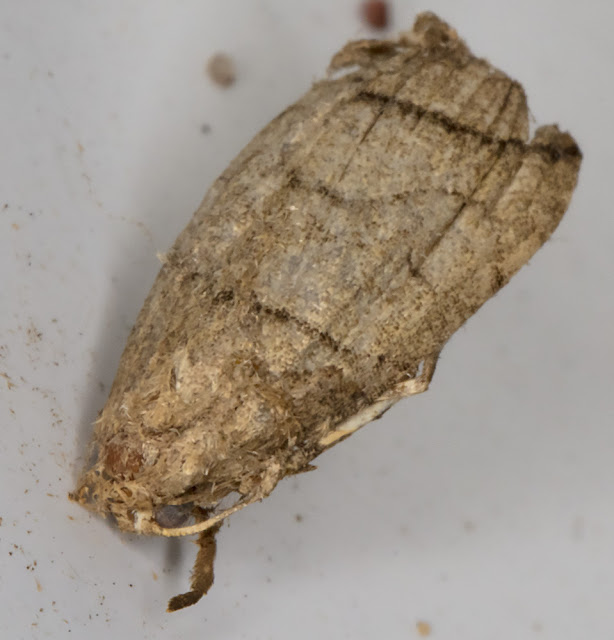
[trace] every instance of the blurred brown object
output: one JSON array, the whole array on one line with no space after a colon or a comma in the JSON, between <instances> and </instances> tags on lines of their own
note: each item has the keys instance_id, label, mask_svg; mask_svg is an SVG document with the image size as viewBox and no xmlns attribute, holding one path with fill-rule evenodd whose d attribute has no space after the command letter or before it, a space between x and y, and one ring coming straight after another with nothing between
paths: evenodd
<instances>
[{"instance_id":1,"label":"blurred brown object","mask_svg":"<svg viewBox=\"0 0 614 640\"><path fill-rule=\"evenodd\" d=\"M364 21L371 27L377 29L384 29L388 26L389 20L389 10L388 3L383 0L370 0L366 2L363 2L361 10Z\"/></svg>"},{"instance_id":2,"label":"blurred brown object","mask_svg":"<svg viewBox=\"0 0 614 640\"><path fill-rule=\"evenodd\" d=\"M208 61L206 67L207 73L213 82L219 86L226 88L232 86L236 80L236 70L235 65L231 57L223 53L215 53Z\"/></svg>"}]
</instances>

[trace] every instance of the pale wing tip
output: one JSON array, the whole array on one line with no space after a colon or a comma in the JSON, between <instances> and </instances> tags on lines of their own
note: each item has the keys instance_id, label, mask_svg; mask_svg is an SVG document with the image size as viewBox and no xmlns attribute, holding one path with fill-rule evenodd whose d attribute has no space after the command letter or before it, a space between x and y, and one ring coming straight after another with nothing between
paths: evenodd
<instances>
[{"instance_id":1,"label":"pale wing tip","mask_svg":"<svg viewBox=\"0 0 614 640\"><path fill-rule=\"evenodd\" d=\"M402 32L397 40L388 40L366 39L348 42L344 47L333 56L328 68L329 74L354 65L365 66L371 64L374 59L384 59L396 55L401 48L416 47L423 49L432 49L449 48L467 50L466 46L452 27L433 13L428 11L418 14L410 31Z\"/></svg>"},{"instance_id":2,"label":"pale wing tip","mask_svg":"<svg viewBox=\"0 0 614 640\"><path fill-rule=\"evenodd\" d=\"M554 162L563 159L575 160L579 164L582 159L582 153L574 138L567 132L561 131L557 125L545 125L537 129L534 137L531 143L531 147L545 150L551 157Z\"/></svg>"},{"instance_id":3,"label":"pale wing tip","mask_svg":"<svg viewBox=\"0 0 614 640\"><path fill-rule=\"evenodd\" d=\"M411 30L402 34L399 42L430 49L451 46L464 45L456 30L432 12L426 11L417 15Z\"/></svg>"}]
</instances>

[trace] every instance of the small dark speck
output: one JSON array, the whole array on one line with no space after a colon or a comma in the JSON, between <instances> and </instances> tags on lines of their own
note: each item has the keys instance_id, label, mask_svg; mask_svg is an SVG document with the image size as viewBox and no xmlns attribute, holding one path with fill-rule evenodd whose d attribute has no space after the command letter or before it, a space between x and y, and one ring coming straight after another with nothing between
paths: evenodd
<instances>
[{"instance_id":1,"label":"small dark speck","mask_svg":"<svg viewBox=\"0 0 614 640\"><path fill-rule=\"evenodd\" d=\"M300 514L296 514L295 517L296 522L300 523L301 522L303 521L303 516Z\"/></svg>"},{"instance_id":2,"label":"small dark speck","mask_svg":"<svg viewBox=\"0 0 614 640\"><path fill-rule=\"evenodd\" d=\"M476 527L475 523L471 521L465 521L463 524L463 529L464 527L465 531L469 533L475 531Z\"/></svg>"},{"instance_id":3,"label":"small dark speck","mask_svg":"<svg viewBox=\"0 0 614 640\"><path fill-rule=\"evenodd\" d=\"M3 206L3 210L6 210L9 206L8 202L7 204L6 202Z\"/></svg>"},{"instance_id":4,"label":"small dark speck","mask_svg":"<svg viewBox=\"0 0 614 640\"><path fill-rule=\"evenodd\" d=\"M211 131L211 127L209 124L205 123L201 125L200 129L201 133L206 135L210 133Z\"/></svg>"}]
</instances>

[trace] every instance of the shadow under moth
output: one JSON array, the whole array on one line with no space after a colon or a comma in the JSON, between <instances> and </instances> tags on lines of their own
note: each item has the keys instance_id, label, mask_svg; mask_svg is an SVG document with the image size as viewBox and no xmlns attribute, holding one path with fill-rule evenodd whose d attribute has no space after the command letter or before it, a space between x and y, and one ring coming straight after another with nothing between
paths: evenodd
<instances>
[{"instance_id":1,"label":"shadow under moth","mask_svg":"<svg viewBox=\"0 0 614 640\"><path fill-rule=\"evenodd\" d=\"M540 127L529 142L528 111L523 87L484 60L474 57L455 31L430 12L418 15L412 30L393 40L362 40L348 43L332 58L329 75L267 125L245 148L216 181L168 253L127 342L107 403L96 422L93 438L95 457L72 497L94 512L112 516L120 529L147 535L180 536L198 534L199 550L189 592L169 600L169 611L196 603L212 584L216 533L225 517L267 496L284 476L308 470L314 458L387 410L401 398L427 390L440 351L452 334L543 245L563 217L576 183L582 155L572 137L554 125Z\"/></svg>"}]
</instances>

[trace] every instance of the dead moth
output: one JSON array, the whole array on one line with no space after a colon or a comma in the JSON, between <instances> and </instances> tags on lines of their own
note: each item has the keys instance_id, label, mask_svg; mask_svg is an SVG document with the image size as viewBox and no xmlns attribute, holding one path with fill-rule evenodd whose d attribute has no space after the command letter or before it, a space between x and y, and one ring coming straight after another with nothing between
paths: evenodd
<instances>
[{"instance_id":1,"label":"dead moth","mask_svg":"<svg viewBox=\"0 0 614 640\"><path fill-rule=\"evenodd\" d=\"M484 60L475 58L454 30L430 12L419 15L411 31L392 41L363 40L349 43L331 59L331 72L346 71L319 82L261 131L218 178L168 254L127 342L108 400L94 428L95 462L85 471L74 497L92 511L113 516L121 530L166 536L201 535L191 591L170 601L169 611L197 602L213 583L214 536L222 521L234 512L267 496L284 476L307 470L315 457L385 411L401 398L427 390L438 354L451 335L522 266L550 236L566 210L576 181L582 155L572 137L555 126L542 126L528 142L528 112L523 87Z\"/></svg>"}]
</instances>

